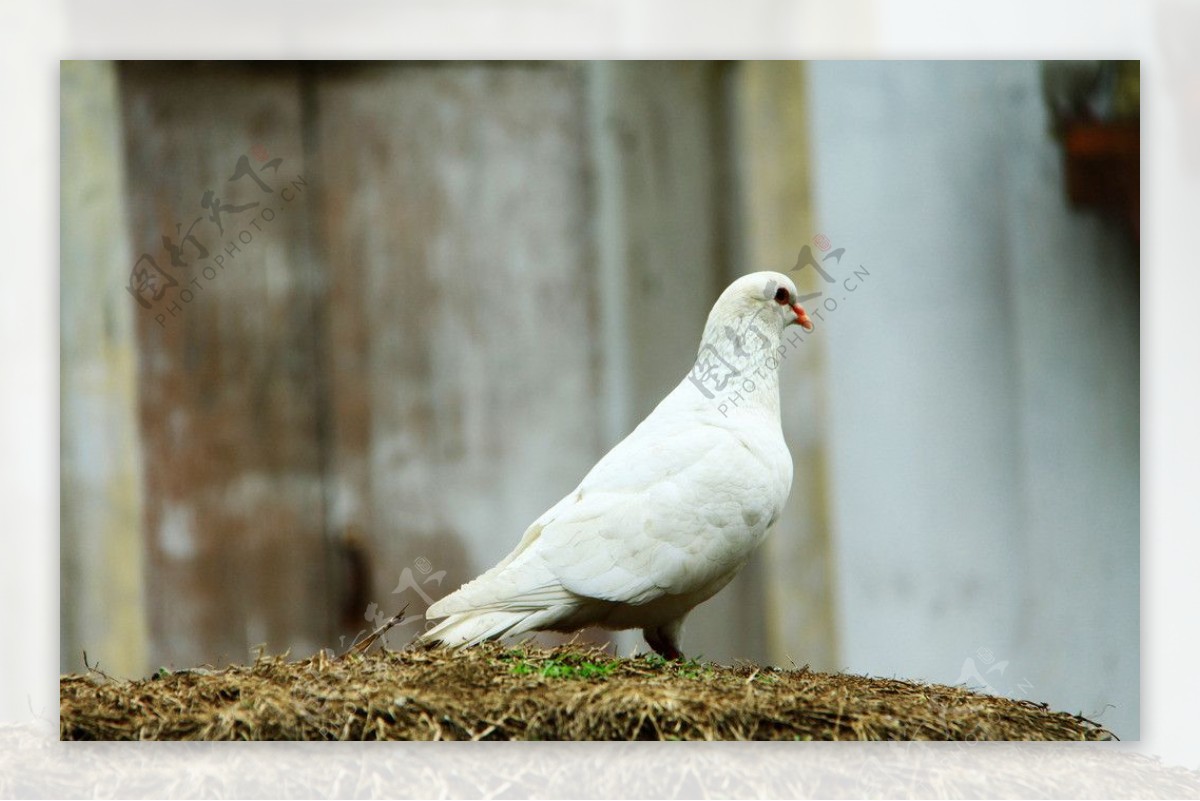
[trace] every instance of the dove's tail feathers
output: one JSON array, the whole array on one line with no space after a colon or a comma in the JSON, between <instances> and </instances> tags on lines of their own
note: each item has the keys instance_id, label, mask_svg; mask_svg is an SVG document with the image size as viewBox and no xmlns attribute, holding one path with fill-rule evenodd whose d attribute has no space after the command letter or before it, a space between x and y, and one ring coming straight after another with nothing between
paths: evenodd
<instances>
[{"instance_id":1,"label":"dove's tail feathers","mask_svg":"<svg viewBox=\"0 0 1200 801\"><path fill-rule=\"evenodd\" d=\"M452 647L476 645L482 642L525 633L541 629L554 624L562 615L560 610L549 609L532 612L528 610L514 611L493 610L481 611L470 611L453 614L419 637L420 642L439 643Z\"/></svg>"},{"instance_id":2,"label":"dove's tail feathers","mask_svg":"<svg viewBox=\"0 0 1200 801\"><path fill-rule=\"evenodd\" d=\"M463 613L451 615L433 628L421 635L420 640L424 642L439 643L453 647L471 645L500 638L509 633L523 621L529 614L521 612L493 612L482 613Z\"/></svg>"}]
</instances>

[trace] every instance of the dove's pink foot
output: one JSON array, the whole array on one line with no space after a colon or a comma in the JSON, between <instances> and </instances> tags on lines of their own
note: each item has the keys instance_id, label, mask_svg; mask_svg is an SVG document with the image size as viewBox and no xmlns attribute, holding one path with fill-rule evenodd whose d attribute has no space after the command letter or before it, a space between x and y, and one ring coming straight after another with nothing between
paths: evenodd
<instances>
[{"instance_id":1,"label":"dove's pink foot","mask_svg":"<svg viewBox=\"0 0 1200 801\"><path fill-rule=\"evenodd\" d=\"M654 628L643 628L643 635L648 645L658 654L665 659L671 661L681 661L685 658L678 646L678 642L681 628L681 622L675 622Z\"/></svg>"}]
</instances>

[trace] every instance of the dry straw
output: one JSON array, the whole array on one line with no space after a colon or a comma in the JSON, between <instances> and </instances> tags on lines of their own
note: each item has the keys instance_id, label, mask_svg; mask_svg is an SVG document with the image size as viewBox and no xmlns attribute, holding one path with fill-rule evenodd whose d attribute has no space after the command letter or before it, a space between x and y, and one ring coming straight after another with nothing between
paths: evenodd
<instances>
[{"instance_id":1,"label":"dry straw","mask_svg":"<svg viewBox=\"0 0 1200 801\"><path fill-rule=\"evenodd\" d=\"M332 657L325 653L294 662L280 656L259 657L252 665L159 674L139 681L114 680L97 671L62 677L60 684L60 735L63 739L252 740L613 740L642 739L661 740L1109 740L1113 735L1081 716L1051 711L1043 705L984 695L957 688L905 681L742 665L730 667L698 662L667 663L657 657L615 658L602 651L570 646L549 649L487 645L468 649L412 649Z\"/></svg>"}]
</instances>

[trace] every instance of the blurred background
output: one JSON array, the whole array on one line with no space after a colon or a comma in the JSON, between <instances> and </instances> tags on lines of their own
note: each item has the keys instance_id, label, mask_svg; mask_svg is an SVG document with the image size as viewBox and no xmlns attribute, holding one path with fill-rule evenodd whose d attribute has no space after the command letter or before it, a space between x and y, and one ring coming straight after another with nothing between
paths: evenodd
<instances>
[{"instance_id":1,"label":"blurred background","mask_svg":"<svg viewBox=\"0 0 1200 801\"><path fill-rule=\"evenodd\" d=\"M424 607L504 557L533 519L566 492L690 370L708 307L734 276L760 269L791 271L819 327L783 364L784 429L797 467L787 514L740 578L689 617L683 645L689 654L967 685L1088 715L1127 739L1138 738L1139 618L1139 75L1137 62L200 63L63 62L61 73L61 670L80 671L83 651L113 675L249 660L258 647L304 656L324 646L340 651L407 606L387 642L397 648L421 630ZM638 636L618 636L621 653L642 647Z\"/></svg>"}]
</instances>

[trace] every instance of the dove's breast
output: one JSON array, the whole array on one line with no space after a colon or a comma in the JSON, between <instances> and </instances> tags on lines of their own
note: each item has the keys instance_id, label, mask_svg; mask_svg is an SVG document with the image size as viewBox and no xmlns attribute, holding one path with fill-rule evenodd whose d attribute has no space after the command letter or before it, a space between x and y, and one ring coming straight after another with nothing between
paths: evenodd
<instances>
[{"instance_id":1,"label":"dove's breast","mask_svg":"<svg viewBox=\"0 0 1200 801\"><path fill-rule=\"evenodd\" d=\"M730 434L740 446L725 453L714 477L724 487L698 502L706 509L710 521L730 543L731 552L743 547L748 553L760 543L769 528L780 517L790 489L792 474L791 458L782 436L770 436L770 432L734 432Z\"/></svg>"}]
</instances>

